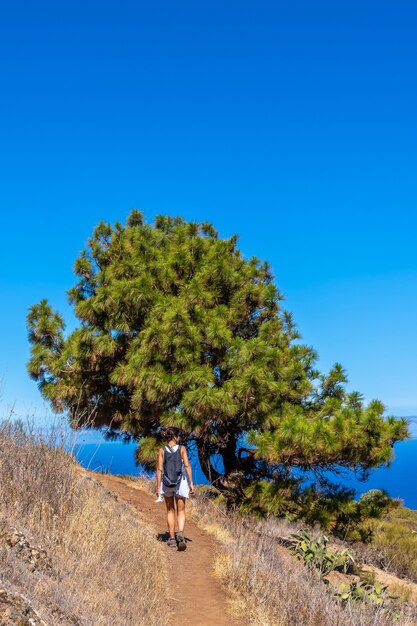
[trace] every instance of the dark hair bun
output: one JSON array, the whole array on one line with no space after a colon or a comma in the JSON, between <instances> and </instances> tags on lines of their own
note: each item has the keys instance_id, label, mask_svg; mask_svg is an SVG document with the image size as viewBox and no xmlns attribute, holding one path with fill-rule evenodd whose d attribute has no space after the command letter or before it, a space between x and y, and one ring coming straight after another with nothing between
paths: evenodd
<instances>
[{"instance_id":1,"label":"dark hair bun","mask_svg":"<svg viewBox=\"0 0 417 626\"><path fill-rule=\"evenodd\" d=\"M180 432L178 428L173 427L169 427L169 428L164 429L163 433L162 433L165 440L168 441L178 438L180 436Z\"/></svg>"}]
</instances>

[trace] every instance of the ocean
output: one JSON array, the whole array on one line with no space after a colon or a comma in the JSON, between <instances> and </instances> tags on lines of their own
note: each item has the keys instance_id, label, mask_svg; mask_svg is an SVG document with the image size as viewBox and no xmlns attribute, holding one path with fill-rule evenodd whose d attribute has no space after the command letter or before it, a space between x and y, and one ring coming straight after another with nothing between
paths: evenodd
<instances>
[{"instance_id":1,"label":"ocean","mask_svg":"<svg viewBox=\"0 0 417 626\"><path fill-rule=\"evenodd\" d=\"M416 480L417 462L417 438L394 445L395 458L390 467L373 470L367 482L359 482L352 473L336 480L342 484L355 489L357 496L371 489L384 489L393 497L401 499L407 507L417 509L417 484ZM74 446L73 451L80 464L84 467L96 471L137 476L144 473L143 468L135 463L135 454L136 444L118 441L108 442L103 440L92 443L87 435L84 440L81 436ZM207 484L196 457L190 456L190 460L192 467L195 484Z\"/></svg>"}]
</instances>

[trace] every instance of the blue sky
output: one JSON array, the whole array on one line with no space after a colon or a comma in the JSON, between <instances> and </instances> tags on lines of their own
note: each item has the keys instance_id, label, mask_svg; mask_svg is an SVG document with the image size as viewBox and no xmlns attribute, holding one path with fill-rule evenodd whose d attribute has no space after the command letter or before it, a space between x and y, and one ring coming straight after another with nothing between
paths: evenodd
<instances>
[{"instance_id":1,"label":"blue sky","mask_svg":"<svg viewBox=\"0 0 417 626\"><path fill-rule=\"evenodd\" d=\"M417 4L410 2L134 2L33 3L16 1L2 4L0 21L1 87L0 205L1 209L0 252L2 303L0 310L0 365L2 414L16 402L16 412L43 414L45 409L35 385L24 372L28 353L25 319L28 306L46 296L68 319L70 329L74 325L64 292L73 285L72 264L98 220L123 220L132 207L142 208L150 220L159 212L212 222L224 237L237 232L243 253L269 260L305 340L317 349L323 370L339 360L348 370L351 389L360 389L368 399L379 397L396 415L417 415L417 289L417 167L417 50L415 39Z\"/></svg>"}]
</instances>

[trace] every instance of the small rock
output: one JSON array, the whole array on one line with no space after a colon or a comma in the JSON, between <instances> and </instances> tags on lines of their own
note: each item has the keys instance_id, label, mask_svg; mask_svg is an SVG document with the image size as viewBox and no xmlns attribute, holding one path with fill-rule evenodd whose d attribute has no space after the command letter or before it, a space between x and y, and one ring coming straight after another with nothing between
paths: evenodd
<instances>
[{"instance_id":1,"label":"small rock","mask_svg":"<svg viewBox=\"0 0 417 626\"><path fill-rule=\"evenodd\" d=\"M1 527L0 540L7 544L22 561L28 564L31 572L38 570L46 573L52 575L53 571L51 559L49 559L46 551L39 547L33 546L27 541L24 535L14 528L6 529Z\"/></svg>"},{"instance_id":2,"label":"small rock","mask_svg":"<svg viewBox=\"0 0 417 626\"><path fill-rule=\"evenodd\" d=\"M38 617L31 607L22 596L8 592L2 588L0 595L0 622L1 626L46 626L44 622Z\"/></svg>"}]
</instances>

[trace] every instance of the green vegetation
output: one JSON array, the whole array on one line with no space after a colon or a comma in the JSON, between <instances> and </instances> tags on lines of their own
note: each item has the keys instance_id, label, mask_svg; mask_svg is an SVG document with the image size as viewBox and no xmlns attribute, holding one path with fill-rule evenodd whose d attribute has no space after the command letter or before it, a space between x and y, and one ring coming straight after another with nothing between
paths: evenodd
<instances>
[{"instance_id":1,"label":"green vegetation","mask_svg":"<svg viewBox=\"0 0 417 626\"><path fill-rule=\"evenodd\" d=\"M361 549L357 546L356 551L362 558L382 568L393 572L399 576L408 578L417 583L417 511L398 505L380 519L369 522L370 534L370 542Z\"/></svg>"},{"instance_id":2,"label":"green vegetation","mask_svg":"<svg viewBox=\"0 0 417 626\"><path fill-rule=\"evenodd\" d=\"M321 481L320 485L314 485L301 489L300 482L292 477L288 477L277 481L259 481L249 486L246 491L246 497L241 506L242 510L256 514L260 516L269 515L280 517L284 516L291 521L301 520L305 523L312 525L318 523L334 535L344 539L367 542L372 538L373 528L371 520L379 518L392 508L397 506L397 502L391 498L383 490L372 490L363 495L358 501L353 499L352 489L337 487L326 481Z\"/></svg>"},{"instance_id":3,"label":"green vegetation","mask_svg":"<svg viewBox=\"0 0 417 626\"><path fill-rule=\"evenodd\" d=\"M323 484L323 472L333 468L354 469L365 477L367 470L391 462L393 444L408 436L405 420L384 416L384 407L378 400L365 405L359 393L345 392L346 373L338 363L327 375L316 371L314 350L300 342L291 315L282 308L282 296L273 281L269 266L255 258L245 259L237 247L237 237L222 240L211 224L188 223L180 218L157 217L154 226L145 222L142 213L133 210L125 225L100 223L74 265L78 281L68 294L81 325L65 337L63 318L44 300L30 308L28 319L31 354L28 371L55 410L68 412L72 425L105 426L138 439L138 461L152 464L160 441L160 427L171 425L182 428L197 450L201 466L208 480L225 495L229 503L237 502L265 514L281 514L294 505L297 511L330 526L347 525L360 514L349 493ZM309 491L303 489L293 470L309 470L317 479ZM223 460L224 471L220 472L212 462L217 453Z\"/></svg>"},{"instance_id":4,"label":"green vegetation","mask_svg":"<svg viewBox=\"0 0 417 626\"><path fill-rule=\"evenodd\" d=\"M341 601L343 605L353 602L362 603L372 603L390 608L390 601L395 600L399 597L389 593L388 588L377 581L372 584L364 581L354 581L349 584L343 584L340 588L336 595Z\"/></svg>"},{"instance_id":5,"label":"green vegetation","mask_svg":"<svg viewBox=\"0 0 417 626\"><path fill-rule=\"evenodd\" d=\"M328 537L323 535L313 539L305 529L292 535L296 541L290 548L291 553L299 560L303 561L304 565L319 572L323 577L333 571L340 571L344 573L351 573L357 570L354 559L347 549L337 553L330 550L328 546Z\"/></svg>"},{"instance_id":6,"label":"green vegetation","mask_svg":"<svg viewBox=\"0 0 417 626\"><path fill-rule=\"evenodd\" d=\"M219 497L211 490L198 488L197 495L190 503L193 517L222 544L223 549L218 551L215 572L232 595L233 607L241 623L263 626L351 626L391 626L395 624L410 626L417 624L417 610L412 598L394 599L393 592L368 572L360 572L361 580L357 577L356 567L340 540L341 552L329 548L326 538L319 536L313 540L313 530L302 531L297 524L284 519L262 519L226 511ZM300 558L293 558L288 549L282 545L282 538L296 536ZM314 553L314 559L304 558L310 550ZM397 580L398 594L402 593L401 581Z\"/></svg>"},{"instance_id":7,"label":"green vegetation","mask_svg":"<svg viewBox=\"0 0 417 626\"><path fill-rule=\"evenodd\" d=\"M313 539L305 529L293 534L295 542L289 549L291 553L309 569L318 573L326 584L330 584L329 589L341 603L343 607L353 603L361 604L361 603L377 605L386 610L395 618L397 608L392 601L397 600L399 596L390 593L387 586L382 584L367 572L362 572L356 564L352 555L347 548L339 552L331 551L328 546L329 538L324 534ZM354 575L356 579L346 582L335 588L328 577L331 572L339 572Z\"/></svg>"}]
</instances>

